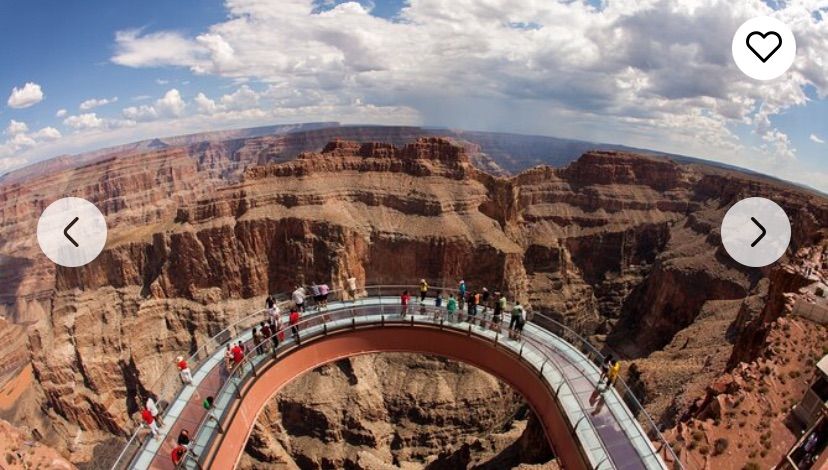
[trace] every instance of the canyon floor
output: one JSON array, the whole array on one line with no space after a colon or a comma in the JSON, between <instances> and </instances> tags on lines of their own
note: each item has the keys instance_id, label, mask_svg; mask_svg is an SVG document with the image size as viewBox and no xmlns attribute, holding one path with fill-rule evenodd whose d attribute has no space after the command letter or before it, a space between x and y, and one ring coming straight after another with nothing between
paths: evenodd
<instances>
[{"instance_id":1,"label":"canyon floor","mask_svg":"<svg viewBox=\"0 0 828 470\"><path fill-rule=\"evenodd\" d=\"M174 138L55 160L0 177L0 351L6 360L0 368L0 416L10 433L81 468L106 468L137 423L142 395L155 387L177 355L188 355L226 325L263 306L266 293L289 292L299 283L325 282L338 289L352 276L361 284L416 284L421 278L450 287L463 278L472 289L498 290L565 324L623 360L623 374L683 460L698 468L740 468L753 462L761 468L775 465L798 435L789 410L810 382L828 335L823 316L828 268L828 198L823 194L763 176L693 160L600 149L562 160L551 142L516 136L376 126L299 128L252 136L232 133ZM282 391L261 416L243 464L245 468L423 467L432 468L554 468L552 456L528 456L521 448L533 429L531 414L493 429L512 412L502 401L512 393L496 380L466 366L423 356L377 356L351 359L313 371L299 381L324 390L325 401L302 393L298 384ZM40 251L33 237L39 213L53 200L66 196L84 197L98 206L107 218L110 239L98 259L81 268L55 267ZM718 230L724 213L733 203L750 196L769 197L786 210L792 225L791 246L781 260L765 268L742 267L724 252ZM405 379L432 386L416 398L392 400ZM3 455L18 463L26 448L16 444ZM416 423L399 418L412 410L429 410ZM372 376L372 366L384 368L383 378Z\"/></svg>"}]
</instances>

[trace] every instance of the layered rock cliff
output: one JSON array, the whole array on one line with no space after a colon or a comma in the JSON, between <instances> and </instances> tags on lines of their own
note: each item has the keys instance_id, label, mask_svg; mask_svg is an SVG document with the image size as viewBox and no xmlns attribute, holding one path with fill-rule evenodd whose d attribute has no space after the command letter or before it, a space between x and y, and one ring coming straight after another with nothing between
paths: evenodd
<instances>
[{"instance_id":1,"label":"layered rock cliff","mask_svg":"<svg viewBox=\"0 0 828 470\"><path fill-rule=\"evenodd\" d=\"M828 202L823 196L763 178L704 166L617 152L590 152L565 168L536 167L513 177L496 177L476 167L468 144L432 137L400 145L336 140L317 145L321 132L194 143L141 153L116 153L72 169L0 183L0 311L15 323L28 322L28 355L35 375L34 401L49 421L45 423L32 412L16 417L81 464L113 439L131 431L138 393L154 387L161 373L176 355L189 353L231 321L261 305L263 294L290 290L298 282L326 281L336 288L353 274L361 284L412 283L425 276L434 285L453 285L462 277L473 288L499 289L629 357L645 359L674 344L711 313L738 310L745 296L776 312L774 299L796 284L761 293L777 275L771 269L755 270L739 266L722 250L717 230L726 209L744 196L770 196L788 212L794 226L791 253L825 243ZM38 214L53 200L69 195L88 198L105 212L110 229L106 250L93 263L78 269L55 268L39 251L33 238ZM735 339L723 336L719 345L741 362L755 355L764 332L737 321ZM666 423L676 419L676 407L660 404ZM642 367L642 383L659 373ZM381 128L368 131L373 140L383 140ZM721 313L722 326L736 317ZM407 140L404 131L387 139Z\"/></svg>"}]
</instances>

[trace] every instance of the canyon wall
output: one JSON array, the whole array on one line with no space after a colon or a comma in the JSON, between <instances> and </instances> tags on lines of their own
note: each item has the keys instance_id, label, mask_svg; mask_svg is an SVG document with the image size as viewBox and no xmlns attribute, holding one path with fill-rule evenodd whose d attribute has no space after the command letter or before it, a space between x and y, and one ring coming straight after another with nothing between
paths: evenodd
<instances>
[{"instance_id":1,"label":"canyon wall","mask_svg":"<svg viewBox=\"0 0 828 470\"><path fill-rule=\"evenodd\" d=\"M15 417L79 464L133 429L138 394L153 387L176 355L190 353L226 324L261 306L265 293L290 291L297 283L327 282L337 289L351 275L361 284L415 283L425 277L434 285L454 285L461 277L473 288L500 290L630 358L644 359L672 345L708 313L757 294L775 275L770 269L750 270L736 264L722 250L717 230L726 209L744 196L769 196L789 212L793 225L792 252L826 243L827 198L773 180L695 164L679 164L668 159L593 150L565 168L535 167L510 178L483 171L473 143L429 137L402 145L416 130L365 128L348 131L380 143L336 140L336 130L213 141L107 155L83 165L29 179L19 177L0 182L0 312L12 322L26 325L28 359L34 373L33 402L48 421L37 418L34 408ZM38 215L53 200L70 195L87 198L104 211L110 228L106 249L93 263L78 269L55 268L39 251L33 237ZM738 338L721 338L723 350L738 342L734 362L749 359L767 332L739 323ZM661 401L665 422L676 419L676 406ZM770 292L771 299L796 285Z\"/></svg>"}]
</instances>

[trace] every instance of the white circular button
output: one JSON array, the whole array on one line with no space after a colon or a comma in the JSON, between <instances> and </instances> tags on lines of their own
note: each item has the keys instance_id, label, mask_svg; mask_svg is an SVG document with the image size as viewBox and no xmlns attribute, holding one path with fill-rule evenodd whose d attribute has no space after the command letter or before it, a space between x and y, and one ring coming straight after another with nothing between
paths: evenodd
<instances>
[{"instance_id":1,"label":"white circular button","mask_svg":"<svg viewBox=\"0 0 828 470\"><path fill-rule=\"evenodd\" d=\"M94 260L104 248L107 238L107 227L105 218L95 205L84 199L73 197L66 197L58 200L49 205L40 216L37 228L37 238L41 249L47 257L55 263L65 267L77 267L85 265Z\"/></svg>"},{"instance_id":2,"label":"white circular button","mask_svg":"<svg viewBox=\"0 0 828 470\"><path fill-rule=\"evenodd\" d=\"M783 209L773 201L759 197L752 197L741 200L730 208L723 219L721 227L721 236L724 247L730 256L739 263L752 267L760 267L768 265L779 259L786 252L791 236L791 228L789 220Z\"/></svg>"},{"instance_id":3,"label":"white circular button","mask_svg":"<svg viewBox=\"0 0 828 470\"><path fill-rule=\"evenodd\" d=\"M786 24L772 17L763 16L750 19L741 25L736 32L732 41L732 54L735 62L741 71L750 77L759 80L772 80L784 74L792 64L796 55L796 42L793 34Z\"/></svg>"}]
</instances>

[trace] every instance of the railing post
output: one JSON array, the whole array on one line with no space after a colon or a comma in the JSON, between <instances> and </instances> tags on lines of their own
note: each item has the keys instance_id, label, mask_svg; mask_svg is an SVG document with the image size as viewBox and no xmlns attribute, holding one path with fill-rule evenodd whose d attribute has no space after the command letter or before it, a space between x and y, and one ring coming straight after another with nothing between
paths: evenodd
<instances>
[{"instance_id":1,"label":"railing post","mask_svg":"<svg viewBox=\"0 0 828 470\"><path fill-rule=\"evenodd\" d=\"M547 364L548 358L546 358L542 364L539 374L539 376L542 376L543 374L544 369L546 362Z\"/></svg>"},{"instance_id":2,"label":"railing post","mask_svg":"<svg viewBox=\"0 0 828 470\"><path fill-rule=\"evenodd\" d=\"M385 318L384 314L381 314L381 327L384 327L385 325Z\"/></svg>"},{"instance_id":3,"label":"railing post","mask_svg":"<svg viewBox=\"0 0 828 470\"><path fill-rule=\"evenodd\" d=\"M250 362L252 371L254 377L257 377L257 373L255 363L251 358Z\"/></svg>"},{"instance_id":4,"label":"railing post","mask_svg":"<svg viewBox=\"0 0 828 470\"><path fill-rule=\"evenodd\" d=\"M522 357L522 353L525 345L525 343L521 343L521 346L519 352L519 357Z\"/></svg>"},{"instance_id":5,"label":"railing post","mask_svg":"<svg viewBox=\"0 0 828 470\"><path fill-rule=\"evenodd\" d=\"M468 336L470 337L472 332L472 325L470 324L469 323L467 335Z\"/></svg>"},{"instance_id":6,"label":"railing post","mask_svg":"<svg viewBox=\"0 0 828 470\"><path fill-rule=\"evenodd\" d=\"M327 336L328 330L327 323L323 323L323 336Z\"/></svg>"}]
</instances>

